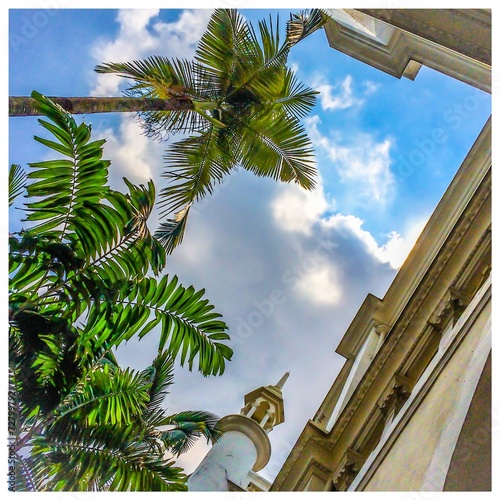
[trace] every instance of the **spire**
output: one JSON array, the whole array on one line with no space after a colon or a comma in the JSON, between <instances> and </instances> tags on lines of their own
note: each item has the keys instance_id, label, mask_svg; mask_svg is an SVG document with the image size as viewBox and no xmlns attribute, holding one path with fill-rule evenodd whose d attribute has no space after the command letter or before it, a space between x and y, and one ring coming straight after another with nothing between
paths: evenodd
<instances>
[{"instance_id":1,"label":"spire","mask_svg":"<svg viewBox=\"0 0 500 500\"><path fill-rule=\"evenodd\" d=\"M281 390L286 382L290 374L290 373L288 370L281 378L276 385L276 387L277 387Z\"/></svg>"}]
</instances>

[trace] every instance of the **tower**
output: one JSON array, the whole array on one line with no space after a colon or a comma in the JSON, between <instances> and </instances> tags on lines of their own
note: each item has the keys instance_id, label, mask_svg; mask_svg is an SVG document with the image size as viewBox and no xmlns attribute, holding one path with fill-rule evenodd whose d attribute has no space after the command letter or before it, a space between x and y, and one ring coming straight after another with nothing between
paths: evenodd
<instances>
[{"instance_id":1,"label":"tower","mask_svg":"<svg viewBox=\"0 0 500 500\"><path fill-rule=\"evenodd\" d=\"M282 389L289 375L289 371L274 385L264 386L254 390L244 396L245 405L241 410L240 414L233 414L223 417L220 422L224 432L221 438L212 448L194 472L190 476L188 482L189 491L235 491L246 490L252 473L260 470L268 463L271 453L271 446L268 435L274 427L284 421L284 403L282 393Z\"/></svg>"}]
</instances>

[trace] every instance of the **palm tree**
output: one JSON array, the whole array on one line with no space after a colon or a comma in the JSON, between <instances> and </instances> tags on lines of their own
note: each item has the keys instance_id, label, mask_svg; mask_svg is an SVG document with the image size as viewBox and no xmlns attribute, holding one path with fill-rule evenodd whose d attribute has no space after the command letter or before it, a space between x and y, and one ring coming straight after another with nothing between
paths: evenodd
<instances>
[{"instance_id":1,"label":"palm tree","mask_svg":"<svg viewBox=\"0 0 500 500\"><path fill-rule=\"evenodd\" d=\"M39 430L36 436L25 443L32 449L28 458L18 454L19 461L18 490L47 491L185 491L187 478L180 467L175 467L173 458L187 449L196 438L203 436L210 442L215 443L221 435L217 417L206 411L188 411L168 416L162 405L173 379L173 360L166 352L157 356L150 367L140 372L120 369L115 363L98 361L49 415L36 420ZM22 421L23 426L30 430L34 417Z\"/></svg>"},{"instance_id":2,"label":"palm tree","mask_svg":"<svg viewBox=\"0 0 500 500\"><path fill-rule=\"evenodd\" d=\"M25 191L28 229L10 234L9 277L9 368L15 450L20 470L18 476L26 489L81 487L131 489L184 489L184 477L147 437L161 415L165 424L172 425L175 419L168 420L158 409L159 395L169 378L167 367L175 360L192 369L195 365L204 375L221 374L233 351L227 346L227 326L201 291L180 285L176 276L156 278L165 265L165 250L146 225L154 203L154 184L135 186L126 181L130 193L124 194L110 189L107 184L109 162L102 159L102 141L91 141L91 127L83 123L78 126L73 117L45 97L33 92L34 102L49 120L38 120L53 138L34 138L59 155L57 159L30 164L31 170L26 176L18 166L11 167L9 203L14 203L17 195ZM120 369L113 352L125 341L136 335L142 338L156 327L160 330L157 360L147 374ZM194 415L206 428L204 435L212 440L218 436L213 415ZM85 449L97 451L93 459L88 454L82 463L74 457ZM70 464L75 468L74 484L63 480ZM165 448L180 449L169 442L171 434L160 435ZM114 447L120 443L126 447L119 452ZM194 426L189 436L194 436L199 429ZM107 474L111 466L118 476Z\"/></svg>"},{"instance_id":3,"label":"palm tree","mask_svg":"<svg viewBox=\"0 0 500 500\"><path fill-rule=\"evenodd\" d=\"M287 182L294 181L306 189L314 188L316 172L311 144L300 121L314 105L316 92L300 83L292 70L286 66L289 51L295 44L323 26L329 16L318 9L291 15L284 42L280 40L278 21L259 22L259 33L234 9L216 9L197 47L194 62L157 56L129 63L109 63L96 66L98 73L115 73L134 82L125 92L126 98L107 99L92 111L87 107L80 112L138 110L148 135L159 137L166 133L187 132L191 135L171 145L165 155L166 165L164 176L170 184L161 191L163 214L169 216L155 234L169 254L182 240L191 205L213 191L215 184L222 181L223 177L239 166L256 174ZM11 112L15 114L32 110L29 98L11 98ZM61 102L64 108L76 111L82 100L71 102L66 99ZM102 102L95 98L92 102Z\"/></svg>"}]
</instances>

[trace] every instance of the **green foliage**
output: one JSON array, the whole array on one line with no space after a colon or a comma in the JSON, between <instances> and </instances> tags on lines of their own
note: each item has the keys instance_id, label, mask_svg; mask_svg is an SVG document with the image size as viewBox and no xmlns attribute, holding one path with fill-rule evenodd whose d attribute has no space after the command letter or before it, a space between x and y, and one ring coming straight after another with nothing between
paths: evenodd
<instances>
[{"instance_id":1,"label":"green foliage","mask_svg":"<svg viewBox=\"0 0 500 500\"><path fill-rule=\"evenodd\" d=\"M111 363L99 364L72 391L53 413L43 433L32 439L33 450L30 457L23 459L24 470L29 472L23 479L29 478L31 489L49 491L73 490L100 491L186 491L186 477L181 469L175 466L172 458L165 457L177 452L157 426L169 418L161 406L168 387L172 382L173 362L168 353L159 354L150 367L140 372L122 369ZM216 416L206 413L205 423L211 430L207 434L216 440L219 435Z\"/></svg>"},{"instance_id":2,"label":"green foliage","mask_svg":"<svg viewBox=\"0 0 500 500\"><path fill-rule=\"evenodd\" d=\"M12 165L9 171L9 206L13 205L17 196L23 192L26 180L26 174L19 165Z\"/></svg>"},{"instance_id":3,"label":"green foliage","mask_svg":"<svg viewBox=\"0 0 500 500\"><path fill-rule=\"evenodd\" d=\"M306 189L312 189L315 184L316 171L311 143L300 121L314 106L317 92L303 85L286 65L289 52L294 45L322 27L328 18L324 11L316 9L291 15L287 25L286 36L282 42L279 33L279 19L259 22L257 31L234 9L216 9L212 15L207 28L198 45L193 62L156 56L140 61L101 64L96 67L96 72L117 74L134 82L126 91L128 96L168 99L189 100L195 104L192 111L159 111L140 113L147 134L158 137L166 133L187 132L191 135L171 145L165 155L166 168L163 174L169 185L161 191L164 213L169 218L160 225L157 235L169 253L182 241L190 206L195 202L212 193L215 185L221 182L225 176L239 166L256 174L285 182L295 182Z\"/></svg>"},{"instance_id":4,"label":"green foliage","mask_svg":"<svg viewBox=\"0 0 500 500\"><path fill-rule=\"evenodd\" d=\"M78 126L73 117L41 94L33 92L32 97L47 119L38 120L51 138L34 137L55 153L56 159L31 164L27 178L16 165L11 168L9 177L10 203L25 189L28 229L10 235L9 292L10 389L17 409L17 449L19 489L30 490L185 490L185 475L163 456L166 452L179 453L183 441L172 443L154 427L167 419L160 406L171 377L171 367L175 360L206 375L221 374L233 351L225 344L229 338L226 324L204 296L204 291L182 286L176 276L158 276L165 266L166 254L162 245L149 231L147 222L155 201L155 184L135 186L126 180L127 195L107 187L109 161L102 159L104 141L91 141L91 127L83 123ZM140 372L119 368L113 354L121 343L136 335L142 338L154 329L160 332L158 356L150 369ZM214 433L189 429L187 440L198 434L215 440L218 436L214 416L207 414L200 421Z\"/></svg>"}]
</instances>

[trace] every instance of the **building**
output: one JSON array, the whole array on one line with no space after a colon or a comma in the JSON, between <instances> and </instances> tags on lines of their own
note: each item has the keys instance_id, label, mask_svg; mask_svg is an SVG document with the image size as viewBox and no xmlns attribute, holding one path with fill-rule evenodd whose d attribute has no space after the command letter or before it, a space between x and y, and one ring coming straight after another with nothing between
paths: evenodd
<instances>
[{"instance_id":1,"label":"building","mask_svg":"<svg viewBox=\"0 0 500 500\"><path fill-rule=\"evenodd\" d=\"M383 299L368 295L336 350L347 360L316 414L306 425L271 487L272 491L486 491L491 488L491 118L486 124ZM422 63L485 91L491 90L491 13L487 10L334 10L326 31L331 46L394 76L414 79Z\"/></svg>"},{"instance_id":2,"label":"building","mask_svg":"<svg viewBox=\"0 0 500 500\"><path fill-rule=\"evenodd\" d=\"M306 425L271 486L256 474L264 460L259 461L259 446L265 450L265 424L271 427L280 423L279 399L271 401L269 394L281 395L281 381L266 392L264 387L247 395L241 416L229 416L228 440L215 445L191 477L189 482L201 481L195 489L207 491L487 491L491 488L491 118L483 129L384 297L367 296L336 350L346 361L316 414ZM339 9L330 11L332 19L325 28L332 47L396 77L415 78L423 64L485 91L491 92L491 11L484 9L406 10ZM247 439L246 461L237 472L239 460L226 450L237 450L241 439ZM230 454L235 471L222 477L217 471ZM248 439L249 433L242 430L250 422L260 428L259 439ZM238 420L237 429L233 425L231 418Z\"/></svg>"}]
</instances>

